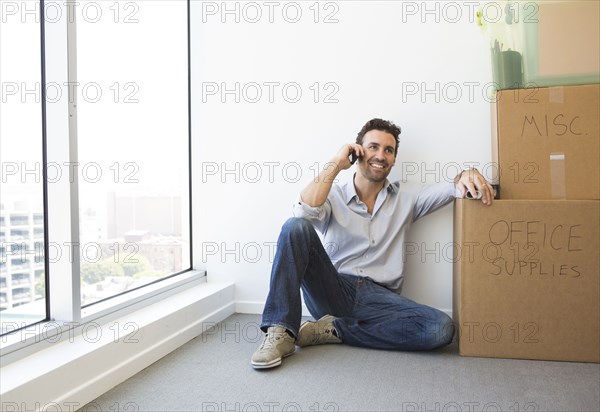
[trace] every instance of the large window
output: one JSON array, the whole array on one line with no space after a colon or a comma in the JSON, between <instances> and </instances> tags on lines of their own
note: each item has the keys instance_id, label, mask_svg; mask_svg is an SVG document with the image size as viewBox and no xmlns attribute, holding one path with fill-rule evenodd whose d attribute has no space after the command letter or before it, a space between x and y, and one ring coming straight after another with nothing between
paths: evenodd
<instances>
[{"instance_id":1,"label":"large window","mask_svg":"<svg viewBox=\"0 0 600 412\"><path fill-rule=\"evenodd\" d=\"M33 1L26 3L32 13L21 15L18 4L5 2L2 6L0 26L0 86L1 90L0 107L0 320L2 333L46 319L46 268L44 256L44 207L43 166L41 34L39 14L35 13Z\"/></svg>"},{"instance_id":2,"label":"large window","mask_svg":"<svg viewBox=\"0 0 600 412\"><path fill-rule=\"evenodd\" d=\"M190 268L189 172L188 122L187 5L186 1L163 1L147 0L111 2L81 1L79 5L81 12L77 25L78 139L81 173L79 186L81 254L81 301L84 306Z\"/></svg>"},{"instance_id":3,"label":"large window","mask_svg":"<svg viewBox=\"0 0 600 412\"><path fill-rule=\"evenodd\" d=\"M0 80L2 86L0 152L2 175L0 190L0 314L4 333L50 317L67 322L82 319L81 308L90 308L101 301L110 306L113 297L127 298L129 293L191 269L190 177L188 27L188 1L183 0L87 1L48 2L30 1L12 2L8 11L3 3L0 30ZM41 109L46 108L46 123Z\"/></svg>"}]
</instances>

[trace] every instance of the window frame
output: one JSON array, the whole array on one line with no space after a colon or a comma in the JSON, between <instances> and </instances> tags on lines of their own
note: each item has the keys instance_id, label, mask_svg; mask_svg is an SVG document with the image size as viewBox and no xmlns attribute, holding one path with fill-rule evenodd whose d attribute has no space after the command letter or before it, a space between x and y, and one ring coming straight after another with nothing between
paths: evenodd
<instances>
[{"instance_id":1,"label":"window frame","mask_svg":"<svg viewBox=\"0 0 600 412\"><path fill-rule=\"evenodd\" d=\"M195 284L206 282L206 271L195 269L193 242L194 234L193 217L192 168L191 24L190 0L181 0L186 2L187 44L187 122L188 198L189 268L128 291L123 292L82 307L81 300L79 229L79 180L75 168L69 167L69 178L48 185L46 173L49 162L77 164L77 95L72 87L68 87L68 93L64 93L59 102L48 103L45 94L46 85L53 81L59 84L75 84L77 77L76 18L70 11L75 9L78 0L67 0L61 3L53 2L53 8L59 7L63 17L59 23L46 24L44 0L39 0L40 13L41 65L41 89L43 172L44 244L46 311L45 319L11 331L0 336L0 358L3 364L19 359L58 341L70 338L91 323L106 322L122 316L180 292ZM67 246L70 258L51 262L49 256L50 241ZM57 340L51 337L62 336Z\"/></svg>"}]
</instances>

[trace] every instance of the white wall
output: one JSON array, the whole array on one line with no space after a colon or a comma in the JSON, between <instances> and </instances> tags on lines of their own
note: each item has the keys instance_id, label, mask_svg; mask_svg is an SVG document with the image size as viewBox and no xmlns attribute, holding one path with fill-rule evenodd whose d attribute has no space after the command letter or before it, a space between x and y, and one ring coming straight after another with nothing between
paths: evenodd
<instances>
[{"instance_id":1,"label":"white wall","mask_svg":"<svg viewBox=\"0 0 600 412\"><path fill-rule=\"evenodd\" d=\"M315 2L257 2L253 3L227 2L227 15L222 2L192 2L192 23L194 202L197 228L194 247L196 266L206 268L210 280L235 280L238 311L261 311L267 293L274 245L281 225L291 214L291 203L317 171L315 164L324 165L342 144L353 141L363 124L372 117L388 118L403 127L398 158L392 178L432 182L454 177L458 165L473 162L488 164L491 160L489 90L491 74L486 40L473 20L474 10L460 2L449 2L342 1L318 3L320 13L315 24ZM416 224L410 238L421 251L409 257L403 295L447 311L451 309L452 206L448 206ZM298 85L303 95L297 103L288 102L295 98L294 84ZM279 82L270 101L268 82ZM321 94L316 98L311 86L318 81ZM337 102L325 103L325 97L332 91ZM259 84L263 97L253 104ZM298 9L303 13L298 22L292 23ZM223 85L234 92L221 95ZM325 16L338 20L333 23L324 23ZM423 247L434 252L421 256ZM237 81L239 102L234 91Z\"/></svg>"}]
</instances>

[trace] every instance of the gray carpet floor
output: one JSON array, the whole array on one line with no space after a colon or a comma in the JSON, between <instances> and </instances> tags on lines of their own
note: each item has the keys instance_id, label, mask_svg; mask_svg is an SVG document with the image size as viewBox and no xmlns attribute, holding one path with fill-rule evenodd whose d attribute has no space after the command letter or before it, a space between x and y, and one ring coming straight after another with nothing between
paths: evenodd
<instances>
[{"instance_id":1,"label":"gray carpet floor","mask_svg":"<svg viewBox=\"0 0 600 412\"><path fill-rule=\"evenodd\" d=\"M249 361L261 338L258 329L260 316L236 314L152 365L84 407L83 411L111 410L136 411L314 411L400 411L413 412L446 411L526 411L535 412L558 411L600 411L600 365L595 364L460 357L455 343L440 350L428 352L399 352L363 349L344 345L326 345L297 349L295 354L284 359L283 365L272 370L258 371L252 369Z\"/></svg>"}]
</instances>

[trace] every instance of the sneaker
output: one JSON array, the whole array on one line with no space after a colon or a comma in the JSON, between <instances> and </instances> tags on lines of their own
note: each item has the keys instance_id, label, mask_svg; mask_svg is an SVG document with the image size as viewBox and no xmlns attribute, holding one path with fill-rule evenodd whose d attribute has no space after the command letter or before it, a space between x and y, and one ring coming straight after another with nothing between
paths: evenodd
<instances>
[{"instance_id":1,"label":"sneaker","mask_svg":"<svg viewBox=\"0 0 600 412\"><path fill-rule=\"evenodd\" d=\"M291 355L295 352L295 339L289 334L285 328L277 326L270 326L267 331L260 346L253 355L251 361L252 366L256 369L263 369L272 368L278 366L282 363L282 358Z\"/></svg>"},{"instance_id":2,"label":"sneaker","mask_svg":"<svg viewBox=\"0 0 600 412\"><path fill-rule=\"evenodd\" d=\"M317 321L307 321L302 324L299 330L299 336L297 341L297 345L303 347L313 345L335 343L341 343L341 339L337 336L335 328L333 324L334 317L330 315L325 315Z\"/></svg>"}]
</instances>

